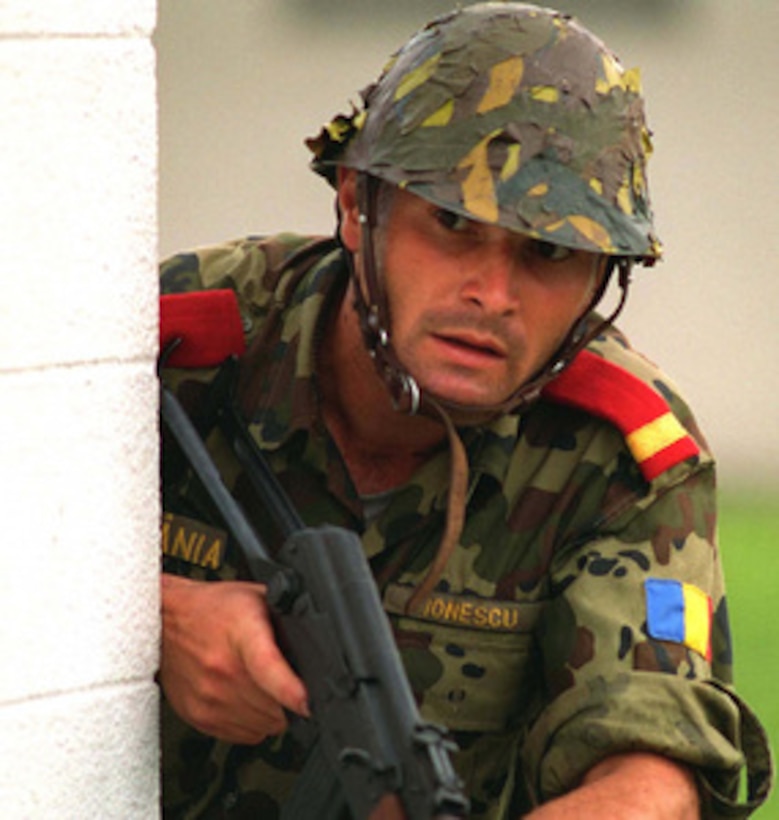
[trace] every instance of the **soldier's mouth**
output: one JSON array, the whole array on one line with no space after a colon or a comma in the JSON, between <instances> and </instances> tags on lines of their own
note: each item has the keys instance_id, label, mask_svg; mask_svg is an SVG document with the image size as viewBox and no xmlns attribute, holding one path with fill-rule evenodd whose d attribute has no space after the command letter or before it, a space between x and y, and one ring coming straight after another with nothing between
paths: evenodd
<instances>
[{"instance_id":1,"label":"soldier's mouth","mask_svg":"<svg viewBox=\"0 0 779 820\"><path fill-rule=\"evenodd\" d=\"M498 343L491 339L474 335L464 334L451 335L447 334L435 334L433 338L446 358L459 365L475 368L482 368L504 360L507 354Z\"/></svg>"},{"instance_id":2,"label":"soldier's mouth","mask_svg":"<svg viewBox=\"0 0 779 820\"><path fill-rule=\"evenodd\" d=\"M496 358L504 358L507 354L504 346L492 337L474 333L462 333L452 334L440 333L435 335L442 343L464 351L471 351L478 354Z\"/></svg>"}]
</instances>

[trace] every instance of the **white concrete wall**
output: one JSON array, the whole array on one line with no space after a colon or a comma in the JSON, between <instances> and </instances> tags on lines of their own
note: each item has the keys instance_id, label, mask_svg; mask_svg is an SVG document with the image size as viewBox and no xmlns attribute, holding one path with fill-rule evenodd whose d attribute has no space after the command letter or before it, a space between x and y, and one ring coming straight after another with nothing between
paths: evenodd
<instances>
[{"instance_id":1,"label":"white concrete wall","mask_svg":"<svg viewBox=\"0 0 779 820\"><path fill-rule=\"evenodd\" d=\"M158 637L158 545L156 338L156 125L155 58L151 40L156 14L156 0L0 0L0 462L0 815L4 818L152 818L158 814L156 665Z\"/></svg>"},{"instance_id":2,"label":"white concrete wall","mask_svg":"<svg viewBox=\"0 0 779 820\"><path fill-rule=\"evenodd\" d=\"M683 12L664 28L646 12L632 21L613 4L579 3L582 17L631 65L641 65L657 147L649 173L659 231L666 245L666 261L651 271L637 273L633 295L622 323L639 347L671 373L687 392L720 459L722 485L766 488L776 496L779 485L779 231L777 227L779 155L774 142L779 126L776 78L779 73L779 3L762 0L701 0L676 4ZM344 13L342 0L321 0L315 20L300 13L301 0L161 0L158 41L160 66L160 236L162 254L239 235L287 229L329 231L333 227L331 193L307 168L309 157L302 141L357 96L356 91L376 76L386 58L441 2L402 3L415 11L402 17L386 12L373 25L355 0Z\"/></svg>"}]
</instances>

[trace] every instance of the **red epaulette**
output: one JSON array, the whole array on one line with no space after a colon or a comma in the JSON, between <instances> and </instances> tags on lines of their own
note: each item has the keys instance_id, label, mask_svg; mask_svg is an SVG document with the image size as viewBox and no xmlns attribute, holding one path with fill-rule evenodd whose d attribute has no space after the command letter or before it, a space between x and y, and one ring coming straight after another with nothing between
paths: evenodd
<instances>
[{"instance_id":1,"label":"red epaulette","mask_svg":"<svg viewBox=\"0 0 779 820\"><path fill-rule=\"evenodd\" d=\"M159 335L160 351L165 352L174 341L178 344L166 358L166 366L181 368L205 368L216 367L231 355L242 355L246 346L243 324L235 291L228 289L218 289L160 295L159 304Z\"/></svg>"},{"instance_id":2,"label":"red epaulette","mask_svg":"<svg viewBox=\"0 0 779 820\"><path fill-rule=\"evenodd\" d=\"M628 447L646 479L650 481L674 465L700 452L698 445L673 414L663 396L640 379L621 367L585 349L578 354L569 367L543 389L543 396L548 399L575 407L610 422L622 432Z\"/></svg>"}]
</instances>

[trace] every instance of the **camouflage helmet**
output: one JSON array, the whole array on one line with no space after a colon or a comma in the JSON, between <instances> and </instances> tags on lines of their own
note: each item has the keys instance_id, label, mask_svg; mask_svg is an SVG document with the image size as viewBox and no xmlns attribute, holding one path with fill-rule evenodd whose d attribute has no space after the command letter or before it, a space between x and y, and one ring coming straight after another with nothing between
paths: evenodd
<instances>
[{"instance_id":1,"label":"camouflage helmet","mask_svg":"<svg viewBox=\"0 0 779 820\"><path fill-rule=\"evenodd\" d=\"M403 188L465 217L501 226L565 247L625 257L650 264L661 255L661 246L654 233L646 180L646 161L652 150L637 70L626 70L606 46L568 15L524 3L488 2L469 6L432 20L392 57L377 82L362 91L363 109L336 117L308 144L314 154L313 168L334 183L336 166L348 166Z\"/></svg>"}]
</instances>

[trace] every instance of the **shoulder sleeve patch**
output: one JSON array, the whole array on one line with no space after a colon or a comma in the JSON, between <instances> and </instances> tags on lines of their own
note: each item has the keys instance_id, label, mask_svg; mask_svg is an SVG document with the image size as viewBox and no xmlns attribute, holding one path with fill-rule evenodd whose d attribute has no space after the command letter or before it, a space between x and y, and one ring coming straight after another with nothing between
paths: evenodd
<instances>
[{"instance_id":1,"label":"shoulder sleeve patch","mask_svg":"<svg viewBox=\"0 0 779 820\"><path fill-rule=\"evenodd\" d=\"M711 643L712 605L711 597L694 585L675 580L651 578L644 581L647 613L647 630L650 637L659 640L666 640L683 644L696 651L710 662L712 655Z\"/></svg>"},{"instance_id":2,"label":"shoulder sleeve patch","mask_svg":"<svg viewBox=\"0 0 779 820\"><path fill-rule=\"evenodd\" d=\"M676 464L700 453L699 447L671 411L665 399L650 386L623 368L585 349L578 354L570 366L544 388L543 396L550 400L575 407L610 422L622 432L629 449L646 479L651 481Z\"/></svg>"}]
</instances>

